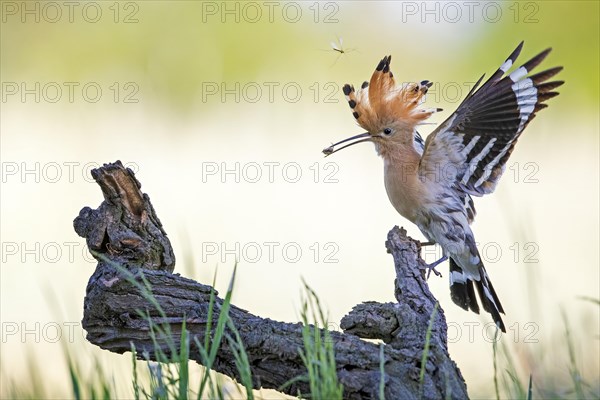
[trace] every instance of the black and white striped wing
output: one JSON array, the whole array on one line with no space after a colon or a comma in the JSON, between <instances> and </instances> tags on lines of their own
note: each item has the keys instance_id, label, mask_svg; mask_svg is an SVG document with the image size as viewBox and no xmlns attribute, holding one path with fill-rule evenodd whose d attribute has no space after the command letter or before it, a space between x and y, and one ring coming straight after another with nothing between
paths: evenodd
<instances>
[{"instance_id":1,"label":"black and white striped wing","mask_svg":"<svg viewBox=\"0 0 600 400\"><path fill-rule=\"evenodd\" d=\"M493 192L504 169L507 161L522 131L535 116L536 112L546 107L545 101L557 95L553 90L564 83L563 81L545 82L560 71L563 67L555 67L533 75L527 76L548 54L551 49L545 50L506 76L507 71L512 67L523 46L523 41L491 77L476 91L482 76L454 113L431 134L427 138L424 151L419 168L422 176L434 174L447 182L441 182L449 186L456 186L468 194L479 196Z\"/></svg>"}]
</instances>

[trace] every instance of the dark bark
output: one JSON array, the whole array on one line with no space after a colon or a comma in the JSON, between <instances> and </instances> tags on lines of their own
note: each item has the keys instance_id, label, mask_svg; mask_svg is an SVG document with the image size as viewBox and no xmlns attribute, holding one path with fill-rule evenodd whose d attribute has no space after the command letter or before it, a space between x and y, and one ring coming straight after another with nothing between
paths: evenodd
<instances>
[{"instance_id":1,"label":"dark bark","mask_svg":"<svg viewBox=\"0 0 600 400\"><path fill-rule=\"evenodd\" d=\"M143 194L133 173L118 162L93 170L92 175L102 189L105 199L98 209L83 208L74 222L75 231L84 238L98 261L98 265L88 284L84 305L83 326L91 343L113 352L122 353L129 351L133 342L140 358L144 353L156 360L155 345L149 336L149 321L139 315L138 310L146 311L155 325L166 324L170 326L173 341L178 346L183 321L190 335L203 343L212 288L172 273L175 263L172 247L147 195ZM467 398L466 385L456 365L449 357L446 338L446 324L443 311L439 307L433 321L428 355L422 388L419 382L421 363L427 330L436 302L423 276L418 242L407 237L403 229L395 227L389 232L386 247L393 257L396 271L395 290L396 303L366 302L356 306L340 322L344 333L332 332L339 380L344 385L344 398L377 398L380 379L380 346L360 338L380 339L384 341L385 399L437 398ZM299 354L303 344L301 324L280 322L259 317L232 305L230 311L231 320L237 328L248 355L255 388L277 388L306 371ZM239 378L232 352L225 340L219 350L213 369L234 378ZM165 314L161 315L138 287L114 265L123 266L138 283L144 277ZM303 382L297 382L283 390L287 394L309 393L309 386ZM217 319L224 301L217 296L213 318ZM192 347L190 358L200 363L200 354ZM164 337L158 343L162 351L170 354Z\"/></svg>"}]
</instances>

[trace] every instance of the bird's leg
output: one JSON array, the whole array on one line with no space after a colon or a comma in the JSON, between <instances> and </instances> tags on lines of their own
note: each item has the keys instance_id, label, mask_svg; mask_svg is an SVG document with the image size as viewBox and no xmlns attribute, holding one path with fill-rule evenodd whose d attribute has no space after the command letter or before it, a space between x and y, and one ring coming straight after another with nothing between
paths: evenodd
<instances>
[{"instance_id":1,"label":"bird's leg","mask_svg":"<svg viewBox=\"0 0 600 400\"><path fill-rule=\"evenodd\" d=\"M434 262L429 264L425 264L424 268L421 269L428 270L427 277L428 280L432 271L433 271L435 275L441 277L442 275L440 272L435 269L436 266L445 261L448 259L448 255L443 255L440 259Z\"/></svg>"},{"instance_id":2,"label":"bird's leg","mask_svg":"<svg viewBox=\"0 0 600 400\"><path fill-rule=\"evenodd\" d=\"M442 274L434 268L437 266L437 265L447 260L448 256L444 254L443 254L442 258L430 264L422 263L426 265L421 269L426 270L428 270L427 277L425 278L429 279L431 272L433 271L436 276L442 276ZM423 242L418 241L419 253L420 253L421 248L425 246L429 246L437 244L436 241L430 240L431 241Z\"/></svg>"}]
</instances>

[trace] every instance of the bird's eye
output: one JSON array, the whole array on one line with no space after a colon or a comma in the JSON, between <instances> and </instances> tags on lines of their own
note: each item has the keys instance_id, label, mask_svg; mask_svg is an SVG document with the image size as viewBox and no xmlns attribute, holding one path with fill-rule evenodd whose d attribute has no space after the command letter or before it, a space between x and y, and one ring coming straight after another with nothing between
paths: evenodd
<instances>
[{"instance_id":1,"label":"bird's eye","mask_svg":"<svg viewBox=\"0 0 600 400\"><path fill-rule=\"evenodd\" d=\"M392 133L392 129L390 128L386 128L383 130L383 134L386 136L390 136Z\"/></svg>"}]
</instances>

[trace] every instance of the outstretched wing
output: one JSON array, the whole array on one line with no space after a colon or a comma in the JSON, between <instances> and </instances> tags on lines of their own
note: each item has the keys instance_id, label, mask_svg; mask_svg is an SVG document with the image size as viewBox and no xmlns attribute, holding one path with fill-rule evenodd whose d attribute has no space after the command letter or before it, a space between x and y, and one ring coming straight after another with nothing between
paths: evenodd
<instances>
[{"instance_id":1,"label":"outstretched wing","mask_svg":"<svg viewBox=\"0 0 600 400\"><path fill-rule=\"evenodd\" d=\"M477 90L478 85L482 81L483 75L453 114L433 132L427 138L419 167L420 176L435 176L443 185L457 187L468 194L479 196L493 192L504 169L507 161L522 131L535 116L538 111L548 106L543 102L559 94L552 90L564 83L563 81L545 82L560 71L563 67L555 67L527 77L530 72L547 56L551 49L545 50L508 75L504 76L513 65L523 46L522 41L513 52L494 74Z\"/></svg>"}]
</instances>

